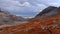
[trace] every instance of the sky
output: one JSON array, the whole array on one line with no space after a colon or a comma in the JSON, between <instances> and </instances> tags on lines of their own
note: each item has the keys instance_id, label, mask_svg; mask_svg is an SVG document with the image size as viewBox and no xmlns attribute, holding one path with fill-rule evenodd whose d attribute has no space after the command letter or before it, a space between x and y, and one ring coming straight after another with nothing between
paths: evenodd
<instances>
[{"instance_id":1,"label":"sky","mask_svg":"<svg viewBox=\"0 0 60 34\"><path fill-rule=\"evenodd\" d=\"M26 17L34 17L35 16L44 9L48 7L49 6L54 6L59 7L60 5L60 0L0 0L0 8L3 10L5 10L11 13L12 14L19 16Z\"/></svg>"}]
</instances>

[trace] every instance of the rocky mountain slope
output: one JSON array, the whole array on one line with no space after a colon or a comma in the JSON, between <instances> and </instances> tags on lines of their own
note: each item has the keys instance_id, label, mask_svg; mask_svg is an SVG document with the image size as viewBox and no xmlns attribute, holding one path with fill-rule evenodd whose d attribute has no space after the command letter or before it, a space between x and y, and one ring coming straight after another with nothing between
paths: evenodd
<instances>
[{"instance_id":1,"label":"rocky mountain slope","mask_svg":"<svg viewBox=\"0 0 60 34\"><path fill-rule=\"evenodd\" d=\"M35 17L37 18L43 15L44 14L49 12L57 8L58 7L50 6L46 8L41 12L37 15Z\"/></svg>"},{"instance_id":2,"label":"rocky mountain slope","mask_svg":"<svg viewBox=\"0 0 60 34\"><path fill-rule=\"evenodd\" d=\"M25 19L22 17L10 14L9 12L0 10L0 25L13 25L21 23L20 22L20 21L24 21ZM18 22L20 23L17 23Z\"/></svg>"},{"instance_id":3,"label":"rocky mountain slope","mask_svg":"<svg viewBox=\"0 0 60 34\"><path fill-rule=\"evenodd\" d=\"M55 8L53 7L52 9L51 6L49 7L46 10L44 10L41 13L38 14L38 16L33 19L29 20L29 23L21 24L21 25L16 25L16 26L6 26L6 27L0 28L0 34L60 34L60 7ZM49 9L50 7L51 9ZM44 11L46 11L44 12ZM49 9L49 10L48 9Z\"/></svg>"}]
</instances>

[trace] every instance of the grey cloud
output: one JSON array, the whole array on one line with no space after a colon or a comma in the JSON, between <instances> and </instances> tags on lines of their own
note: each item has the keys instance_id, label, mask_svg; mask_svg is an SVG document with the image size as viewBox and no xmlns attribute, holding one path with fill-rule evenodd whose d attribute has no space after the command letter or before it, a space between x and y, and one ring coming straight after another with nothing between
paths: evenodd
<instances>
[{"instance_id":1,"label":"grey cloud","mask_svg":"<svg viewBox=\"0 0 60 34\"><path fill-rule=\"evenodd\" d=\"M23 14L30 12L29 14L30 16L30 13L34 13L35 15L44 9L49 6L58 6L56 7L60 6L60 0L0 0L0 8L5 9L3 10L8 10L10 12L14 14L17 13L20 13L18 15L22 13ZM16 13L14 13L14 12L15 12ZM28 15L27 14L27 16L28 16Z\"/></svg>"}]
</instances>

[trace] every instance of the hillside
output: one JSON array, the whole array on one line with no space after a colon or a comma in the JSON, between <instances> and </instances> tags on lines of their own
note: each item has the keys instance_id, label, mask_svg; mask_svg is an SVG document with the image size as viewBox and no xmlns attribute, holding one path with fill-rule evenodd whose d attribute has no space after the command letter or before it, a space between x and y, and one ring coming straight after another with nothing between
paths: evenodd
<instances>
[{"instance_id":1,"label":"hillside","mask_svg":"<svg viewBox=\"0 0 60 34\"><path fill-rule=\"evenodd\" d=\"M60 34L60 7L57 7L57 8L53 8L53 10L50 9L48 8L48 9L42 11L41 13L38 14L38 16L33 19L29 20L29 22L25 24L16 25L16 26L6 26L6 27L0 28L0 34ZM44 13L43 11L45 11ZM48 10L49 9L49 11ZM40 14L42 14L40 15ZM47 11L46 10L47 10ZM47 12L48 11L48 12Z\"/></svg>"},{"instance_id":2,"label":"hillside","mask_svg":"<svg viewBox=\"0 0 60 34\"><path fill-rule=\"evenodd\" d=\"M10 14L9 12L0 10L0 25L12 25L21 24L19 23L25 20L23 17ZM18 22L18 23L17 24L17 22Z\"/></svg>"},{"instance_id":3,"label":"hillside","mask_svg":"<svg viewBox=\"0 0 60 34\"><path fill-rule=\"evenodd\" d=\"M49 12L57 8L58 7L50 6L46 8L41 12L37 15L35 17L37 18L43 15L44 14Z\"/></svg>"}]
</instances>

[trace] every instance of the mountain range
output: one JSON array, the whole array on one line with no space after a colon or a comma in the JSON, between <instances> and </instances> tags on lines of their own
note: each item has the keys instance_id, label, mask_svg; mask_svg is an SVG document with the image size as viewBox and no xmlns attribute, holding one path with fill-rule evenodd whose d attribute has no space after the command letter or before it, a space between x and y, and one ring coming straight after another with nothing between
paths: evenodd
<instances>
[{"instance_id":1,"label":"mountain range","mask_svg":"<svg viewBox=\"0 0 60 34\"><path fill-rule=\"evenodd\" d=\"M20 23L24 21L26 20L23 18L24 17L13 15L11 14L7 11L0 10L0 25L15 25ZM18 23L17 24L17 22L18 22Z\"/></svg>"},{"instance_id":2,"label":"mountain range","mask_svg":"<svg viewBox=\"0 0 60 34\"><path fill-rule=\"evenodd\" d=\"M12 26L8 26L0 28L0 34L60 34L60 7L58 7L50 6L46 8L38 14L33 18L29 20L28 19L28 23L18 25ZM15 19L14 18L14 20L15 20ZM18 22L17 21L17 23L18 23Z\"/></svg>"}]
</instances>

